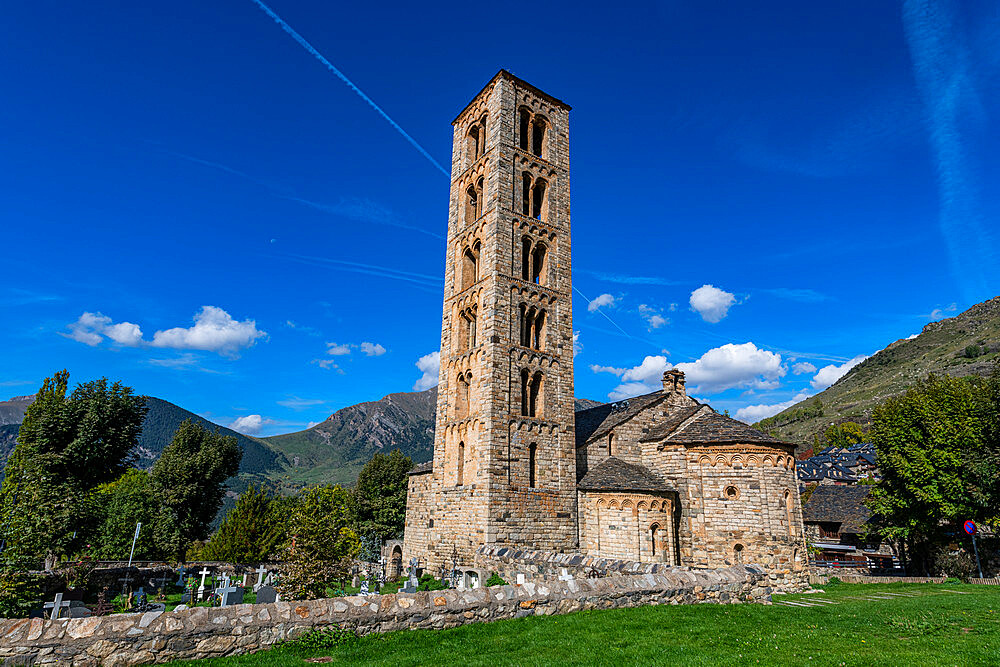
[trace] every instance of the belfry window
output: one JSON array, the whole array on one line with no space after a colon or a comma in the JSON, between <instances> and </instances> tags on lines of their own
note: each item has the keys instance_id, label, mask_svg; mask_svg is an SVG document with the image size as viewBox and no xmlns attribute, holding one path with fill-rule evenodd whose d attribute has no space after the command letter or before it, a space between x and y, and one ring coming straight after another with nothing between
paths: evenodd
<instances>
[{"instance_id":1,"label":"belfry window","mask_svg":"<svg viewBox=\"0 0 1000 667\"><path fill-rule=\"evenodd\" d=\"M477 270L478 272L478 253L476 252L478 246L471 248L466 248L463 253L461 276L461 289L464 290L472 286L478 279Z\"/></svg>"},{"instance_id":2,"label":"belfry window","mask_svg":"<svg viewBox=\"0 0 1000 667\"><path fill-rule=\"evenodd\" d=\"M480 119L479 126L479 137L477 158L482 157L485 153L487 138L487 115L484 114Z\"/></svg>"},{"instance_id":3,"label":"belfry window","mask_svg":"<svg viewBox=\"0 0 1000 667\"><path fill-rule=\"evenodd\" d=\"M522 212L524 216L530 217L531 213L532 179L531 175L527 172L523 172L522 177Z\"/></svg>"},{"instance_id":4,"label":"belfry window","mask_svg":"<svg viewBox=\"0 0 1000 667\"><path fill-rule=\"evenodd\" d=\"M614 446L614 432L608 434L608 445L607 450L608 456L613 456L614 452L613 450Z\"/></svg>"},{"instance_id":5,"label":"belfry window","mask_svg":"<svg viewBox=\"0 0 1000 667\"><path fill-rule=\"evenodd\" d=\"M458 446L456 473L456 486L462 486L464 483L464 470L465 448L464 442L460 442Z\"/></svg>"},{"instance_id":6,"label":"belfry window","mask_svg":"<svg viewBox=\"0 0 1000 667\"><path fill-rule=\"evenodd\" d=\"M536 465L537 443L531 443L529 447L529 487L534 488L536 485Z\"/></svg>"},{"instance_id":7,"label":"belfry window","mask_svg":"<svg viewBox=\"0 0 1000 667\"><path fill-rule=\"evenodd\" d=\"M546 127L545 121L541 117L536 117L532 123L532 141L531 152L538 157L543 157L544 136Z\"/></svg>"},{"instance_id":8,"label":"belfry window","mask_svg":"<svg viewBox=\"0 0 1000 667\"><path fill-rule=\"evenodd\" d=\"M519 342L521 346L540 350L544 350L544 341L545 311L534 307L528 308L524 303L519 308Z\"/></svg>"},{"instance_id":9,"label":"belfry window","mask_svg":"<svg viewBox=\"0 0 1000 667\"><path fill-rule=\"evenodd\" d=\"M528 417L538 417L542 416L543 397L543 374L539 371L532 376L528 386Z\"/></svg>"},{"instance_id":10,"label":"belfry window","mask_svg":"<svg viewBox=\"0 0 1000 667\"><path fill-rule=\"evenodd\" d=\"M478 217L477 212L480 204L478 194L474 186L470 185L466 191L466 204L465 221L467 225L473 223Z\"/></svg>"},{"instance_id":11,"label":"belfry window","mask_svg":"<svg viewBox=\"0 0 1000 667\"><path fill-rule=\"evenodd\" d=\"M540 350L544 350L544 336L545 314L545 310L538 310L535 315L532 322L532 326L531 335L529 341L530 345L533 349Z\"/></svg>"},{"instance_id":12,"label":"belfry window","mask_svg":"<svg viewBox=\"0 0 1000 667\"><path fill-rule=\"evenodd\" d=\"M531 249L532 243L529 237L522 237L521 260L521 278L526 281L530 280Z\"/></svg>"},{"instance_id":13,"label":"belfry window","mask_svg":"<svg viewBox=\"0 0 1000 667\"><path fill-rule=\"evenodd\" d=\"M480 133L477 125L473 125L470 129L467 138L467 152L468 160L470 164L478 158L480 154Z\"/></svg>"},{"instance_id":14,"label":"belfry window","mask_svg":"<svg viewBox=\"0 0 1000 667\"><path fill-rule=\"evenodd\" d=\"M531 271L531 282L541 285L546 284L544 279L546 272L546 247L542 244L537 244L532 252Z\"/></svg>"},{"instance_id":15,"label":"belfry window","mask_svg":"<svg viewBox=\"0 0 1000 667\"><path fill-rule=\"evenodd\" d=\"M469 413L470 390L469 383L471 379L471 375L460 374L457 379L457 391L455 411L455 419L460 420L466 418Z\"/></svg>"},{"instance_id":16,"label":"belfry window","mask_svg":"<svg viewBox=\"0 0 1000 667\"><path fill-rule=\"evenodd\" d=\"M541 220L543 214L547 183L543 179L538 179L534 184L531 195L532 202L531 217Z\"/></svg>"},{"instance_id":17,"label":"belfry window","mask_svg":"<svg viewBox=\"0 0 1000 667\"><path fill-rule=\"evenodd\" d=\"M525 108L521 108L518 113L518 144L521 149L525 151L529 151L529 139L531 128L531 114L529 110Z\"/></svg>"},{"instance_id":18,"label":"belfry window","mask_svg":"<svg viewBox=\"0 0 1000 667\"><path fill-rule=\"evenodd\" d=\"M521 402L521 416L529 416L529 395L530 375L528 370L522 369L520 374Z\"/></svg>"}]
</instances>

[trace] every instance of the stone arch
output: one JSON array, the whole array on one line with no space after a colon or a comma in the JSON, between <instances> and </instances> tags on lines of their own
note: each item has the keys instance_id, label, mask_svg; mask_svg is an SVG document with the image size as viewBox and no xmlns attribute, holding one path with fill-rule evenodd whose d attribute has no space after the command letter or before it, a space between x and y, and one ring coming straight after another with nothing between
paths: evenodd
<instances>
[{"instance_id":1,"label":"stone arch","mask_svg":"<svg viewBox=\"0 0 1000 667\"><path fill-rule=\"evenodd\" d=\"M609 501L608 505L608 509L612 510L616 510L619 509L618 501L615 499L613 499Z\"/></svg>"}]
</instances>

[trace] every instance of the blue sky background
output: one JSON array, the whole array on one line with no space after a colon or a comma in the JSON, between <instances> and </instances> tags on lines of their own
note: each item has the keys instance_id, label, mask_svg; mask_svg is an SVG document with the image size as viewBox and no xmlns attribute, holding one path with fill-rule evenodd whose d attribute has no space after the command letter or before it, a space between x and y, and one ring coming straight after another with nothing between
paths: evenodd
<instances>
[{"instance_id":1,"label":"blue sky background","mask_svg":"<svg viewBox=\"0 0 1000 667\"><path fill-rule=\"evenodd\" d=\"M535 3L527 13L485 4L276 1L270 6L374 101L438 162L448 167L452 118L501 66L570 103L575 287L575 308L577 396L603 399L647 391L669 364L680 364L697 396L752 421L827 385L855 360L998 292L999 143L1000 5L994 2L785 2ZM66 3L41 0L7 7L0 112L0 236L6 251L0 267L0 394L30 394L46 375L67 367L76 382L107 375L226 424L265 434L297 430L346 405L427 384L438 344L449 179L367 104L249 0L202 3Z\"/></svg>"}]
</instances>

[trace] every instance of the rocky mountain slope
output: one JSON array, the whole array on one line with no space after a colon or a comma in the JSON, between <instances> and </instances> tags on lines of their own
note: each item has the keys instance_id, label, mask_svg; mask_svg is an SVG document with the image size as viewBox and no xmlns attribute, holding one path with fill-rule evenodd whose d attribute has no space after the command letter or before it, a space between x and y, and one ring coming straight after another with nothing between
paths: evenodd
<instances>
[{"instance_id":1,"label":"rocky mountain slope","mask_svg":"<svg viewBox=\"0 0 1000 667\"><path fill-rule=\"evenodd\" d=\"M927 324L916 338L898 340L852 369L836 383L822 392L760 422L756 426L791 442L799 443L802 449L813 446L814 435L821 435L830 424L848 420L866 423L869 419L872 408L891 396L904 392L908 386L932 373L956 376L989 375L1000 357L1000 296L987 301L976 305L954 317Z\"/></svg>"}]
</instances>

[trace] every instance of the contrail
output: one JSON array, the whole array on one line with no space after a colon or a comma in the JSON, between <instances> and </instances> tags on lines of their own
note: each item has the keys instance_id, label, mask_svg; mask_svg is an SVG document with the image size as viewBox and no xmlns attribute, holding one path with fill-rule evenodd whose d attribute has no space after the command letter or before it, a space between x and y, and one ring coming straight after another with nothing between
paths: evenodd
<instances>
[{"instance_id":1,"label":"contrail","mask_svg":"<svg viewBox=\"0 0 1000 667\"><path fill-rule=\"evenodd\" d=\"M427 151L392 119L379 106L321 54L304 38L264 3L259 0L252 1L271 18L288 34L364 100L440 171L447 176L451 176L449 172L442 167Z\"/></svg>"}]
</instances>

